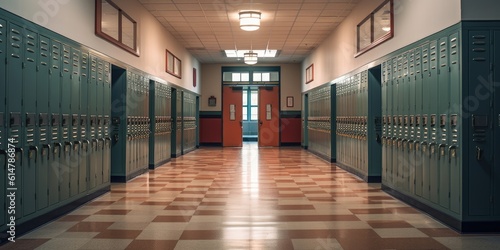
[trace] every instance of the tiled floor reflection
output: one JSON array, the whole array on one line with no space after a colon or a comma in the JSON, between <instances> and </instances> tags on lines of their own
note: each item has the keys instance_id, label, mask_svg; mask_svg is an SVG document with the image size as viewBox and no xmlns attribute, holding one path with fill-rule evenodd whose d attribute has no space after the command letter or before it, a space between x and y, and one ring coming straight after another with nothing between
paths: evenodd
<instances>
[{"instance_id":1,"label":"tiled floor reflection","mask_svg":"<svg viewBox=\"0 0 500 250\"><path fill-rule=\"evenodd\" d=\"M270 148L258 149L255 144L249 144L242 148L203 148L183 156L126 184L112 184L112 191L65 216L22 237L14 244L4 245L1 249L188 249L411 249L500 249L500 236L460 235L427 216L382 192L379 184L366 184L342 170L298 148Z\"/></svg>"}]
</instances>

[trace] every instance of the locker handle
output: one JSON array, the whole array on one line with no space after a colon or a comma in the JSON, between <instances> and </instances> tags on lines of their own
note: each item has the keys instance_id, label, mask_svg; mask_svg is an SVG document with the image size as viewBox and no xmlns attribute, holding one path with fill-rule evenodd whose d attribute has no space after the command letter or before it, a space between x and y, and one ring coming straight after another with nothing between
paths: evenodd
<instances>
[{"instance_id":1,"label":"locker handle","mask_svg":"<svg viewBox=\"0 0 500 250\"><path fill-rule=\"evenodd\" d=\"M23 163L23 158L24 152L23 148L15 148L15 152L19 152L21 153L21 157L20 160L21 164L20 164L22 167Z\"/></svg>"},{"instance_id":2,"label":"locker handle","mask_svg":"<svg viewBox=\"0 0 500 250\"><path fill-rule=\"evenodd\" d=\"M38 154L38 147L36 146L30 146L29 148L29 152L34 151L35 151L35 163L37 162Z\"/></svg>"},{"instance_id":3,"label":"locker handle","mask_svg":"<svg viewBox=\"0 0 500 250\"><path fill-rule=\"evenodd\" d=\"M68 151L70 155L71 153L71 148L73 147L73 143L71 142L65 142L65 148L66 150L66 146L70 146L70 150Z\"/></svg>"},{"instance_id":4,"label":"locker handle","mask_svg":"<svg viewBox=\"0 0 500 250\"><path fill-rule=\"evenodd\" d=\"M476 159L477 161L481 161L483 153L483 151L480 147L476 146Z\"/></svg>"},{"instance_id":5,"label":"locker handle","mask_svg":"<svg viewBox=\"0 0 500 250\"><path fill-rule=\"evenodd\" d=\"M432 158L431 147L437 145L435 142L431 142L430 144L429 142L429 157Z\"/></svg>"},{"instance_id":6,"label":"locker handle","mask_svg":"<svg viewBox=\"0 0 500 250\"><path fill-rule=\"evenodd\" d=\"M51 146L49 144L45 144L41 147L43 148L47 148L48 150L48 152L52 151L51 150ZM50 153L49 153L47 155L47 160L51 159L50 158Z\"/></svg>"},{"instance_id":7,"label":"locker handle","mask_svg":"<svg viewBox=\"0 0 500 250\"><path fill-rule=\"evenodd\" d=\"M81 143L80 141L75 141L73 142L74 146L78 145L78 146L78 147L73 147L73 151L74 149L76 151L79 147L79 146Z\"/></svg>"},{"instance_id":8,"label":"locker handle","mask_svg":"<svg viewBox=\"0 0 500 250\"><path fill-rule=\"evenodd\" d=\"M83 139L82 144L85 143L87 146L86 150L87 150L86 152L88 152L88 145L90 144L90 141L88 140L84 140Z\"/></svg>"},{"instance_id":9,"label":"locker handle","mask_svg":"<svg viewBox=\"0 0 500 250\"><path fill-rule=\"evenodd\" d=\"M455 145L451 145L453 146L449 146L449 161L451 164L451 154L452 156L451 151L457 148Z\"/></svg>"},{"instance_id":10,"label":"locker handle","mask_svg":"<svg viewBox=\"0 0 500 250\"><path fill-rule=\"evenodd\" d=\"M445 148L446 146L446 144L439 144L438 149L439 149L439 153L438 154L440 160L441 156L441 150L440 152L441 148Z\"/></svg>"}]
</instances>

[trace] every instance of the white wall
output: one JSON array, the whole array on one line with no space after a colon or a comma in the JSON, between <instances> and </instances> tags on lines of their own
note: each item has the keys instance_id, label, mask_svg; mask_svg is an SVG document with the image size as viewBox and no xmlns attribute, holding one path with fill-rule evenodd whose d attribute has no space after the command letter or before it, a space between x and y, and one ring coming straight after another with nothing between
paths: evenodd
<instances>
[{"instance_id":1,"label":"white wall","mask_svg":"<svg viewBox=\"0 0 500 250\"><path fill-rule=\"evenodd\" d=\"M194 92L200 94L200 64L142 5L137 0L113 1L138 23L138 40L140 57L131 54L100 38L95 35L95 0L1 0L0 7L26 19L32 21L60 34L76 41L113 58L164 80ZM177 78L165 72L165 54L166 48L182 60L182 79ZM193 88L193 76L192 71L193 67L197 68L198 78L197 88Z\"/></svg>"},{"instance_id":2,"label":"white wall","mask_svg":"<svg viewBox=\"0 0 500 250\"><path fill-rule=\"evenodd\" d=\"M461 13L460 2L465 0L394 0L395 22L395 33L392 39L356 58L354 58L356 47L356 25L384 1L382 0L361 0L354 10L311 55L306 58L302 64L302 91L306 91L323 84L331 81L347 73L370 63L394 51L455 24L459 23L461 19ZM313 62L315 74L313 82L305 85L305 69Z\"/></svg>"},{"instance_id":3,"label":"white wall","mask_svg":"<svg viewBox=\"0 0 500 250\"><path fill-rule=\"evenodd\" d=\"M221 82L222 84L221 71L223 66L244 66L241 64L235 65L221 64L202 64L202 70L201 79L203 83L201 90L201 111L221 111L222 93ZM281 79L280 94L281 98L280 103L282 111L296 111L301 110L301 81L300 83L301 75L301 64L291 64L273 65L259 64L257 66L281 66ZM208 99L211 95L217 98L217 106L213 107L208 107ZM286 107L286 97L291 95L294 99L294 107Z\"/></svg>"},{"instance_id":4,"label":"white wall","mask_svg":"<svg viewBox=\"0 0 500 250\"><path fill-rule=\"evenodd\" d=\"M461 0L462 4L462 20L500 20L500 0Z\"/></svg>"}]
</instances>

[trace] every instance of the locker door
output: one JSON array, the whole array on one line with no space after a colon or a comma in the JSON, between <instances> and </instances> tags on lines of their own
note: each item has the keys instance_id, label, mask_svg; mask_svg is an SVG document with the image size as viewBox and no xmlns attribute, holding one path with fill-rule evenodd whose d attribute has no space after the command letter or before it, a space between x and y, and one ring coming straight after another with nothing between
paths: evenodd
<instances>
[{"instance_id":1,"label":"locker door","mask_svg":"<svg viewBox=\"0 0 500 250\"><path fill-rule=\"evenodd\" d=\"M62 71L61 103L62 121L61 119L62 133L62 148L59 171L60 189L60 200L62 201L67 200L70 196L70 188L71 182L70 177L70 173L74 167L71 159L73 148L73 142L71 136L72 131L71 127L72 123L71 108L71 89L72 85L71 78L72 73L71 52L71 47L66 44L62 44Z\"/></svg>"},{"instance_id":2,"label":"locker door","mask_svg":"<svg viewBox=\"0 0 500 250\"><path fill-rule=\"evenodd\" d=\"M24 109L23 113L25 122L24 133L25 137L24 150L28 154L23 156L24 157L23 161L24 163L22 172L23 186L23 212L24 216L28 215L36 211L36 174L38 159L38 138L36 138L37 122L36 116L37 86L36 70L37 66L38 34L27 29L23 30L25 35L24 44L23 76L23 99Z\"/></svg>"},{"instance_id":3,"label":"locker door","mask_svg":"<svg viewBox=\"0 0 500 250\"><path fill-rule=\"evenodd\" d=\"M494 139L495 143L500 141L500 86L498 83L500 82L500 68L496 67L495 69L493 82L495 83L494 110L493 121ZM494 169L494 199L494 215L500 215L500 156L497 154L495 154L494 165L493 163ZM500 62L500 31L495 31L494 36L494 40L495 44L493 45L494 49L494 62ZM495 152L499 152L500 146L496 143L493 150Z\"/></svg>"},{"instance_id":4,"label":"locker door","mask_svg":"<svg viewBox=\"0 0 500 250\"><path fill-rule=\"evenodd\" d=\"M421 117L422 111L422 96L423 98L422 87L423 83L422 81L423 77L422 64L422 47L415 48L415 80L414 84L415 98L415 108L413 114L415 116L414 120L415 134L414 144L413 148L415 172L414 184L415 188L415 195L420 196L422 195L422 158L420 154L420 144L423 138L422 131Z\"/></svg>"},{"instance_id":5,"label":"locker door","mask_svg":"<svg viewBox=\"0 0 500 250\"><path fill-rule=\"evenodd\" d=\"M97 145L95 154L96 162L96 183L99 187L103 182L103 171L104 141L104 77L105 79L104 70L104 62L101 58L97 58L97 81L96 109L96 115L97 122L96 133Z\"/></svg>"},{"instance_id":6,"label":"locker door","mask_svg":"<svg viewBox=\"0 0 500 250\"><path fill-rule=\"evenodd\" d=\"M72 66L71 73L71 125L71 132L70 141L74 142L71 149L71 155L70 159L71 163L71 167L69 175L70 177L70 197L76 196L79 192L79 180L80 166L82 163L80 155L81 155L81 148L82 144L81 140L80 113L80 97L81 85L80 87L81 54L80 50L75 48L71 48L71 62Z\"/></svg>"},{"instance_id":7,"label":"locker door","mask_svg":"<svg viewBox=\"0 0 500 250\"><path fill-rule=\"evenodd\" d=\"M438 104L438 127L438 160L439 182L438 190L439 198L439 203L442 207L449 208L450 204L450 169L448 151L449 131L450 131L448 119L449 119L450 99L450 84L449 45L449 38L447 36L440 39L439 42L438 73L439 71L438 82L439 93Z\"/></svg>"},{"instance_id":8,"label":"locker door","mask_svg":"<svg viewBox=\"0 0 500 250\"><path fill-rule=\"evenodd\" d=\"M382 110L381 108L382 116L382 154L381 158L382 164L382 171L381 175L382 179L382 183L386 184L387 172L387 165L386 167L387 161L386 153L387 151L386 147L387 129L387 124L386 120L387 112L387 99L386 101L387 95L387 62L383 62L382 64L381 71L382 78L381 85L381 102Z\"/></svg>"},{"instance_id":9,"label":"locker door","mask_svg":"<svg viewBox=\"0 0 500 250\"><path fill-rule=\"evenodd\" d=\"M87 175L89 184L89 189L94 189L97 185L97 170L98 160L97 153L98 155L97 136L97 91L98 93L97 85L97 57L94 55L90 55L90 71L88 98L89 112L89 127L90 131L89 135L90 147L90 159L88 171Z\"/></svg>"},{"instance_id":10,"label":"locker door","mask_svg":"<svg viewBox=\"0 0 500 250\"><path fill-rule=\"evenodd\" d=\"M0 63L0 171L3 172L3 176L7 176L6 169L6 156L7 144L5 130L5 114L6 108L5 104L6 92L6 74L5 63ZM0 60L5 61L7 55L6 50L6 35L7 31L6 22L0 18ZM2 203L0 206L0 228L4 227L6 216L5 207ZM6 188L5 184L6 178L1 178L0 183L0 197L6 197L5 192Z\"/></svg>"},{"instance_id":11,"label":"locker door","mask_svg":"<svg viewBox=\"0 0 500 250\"><path fill-rule=\"evenodd\" d=\"M392 126L393 104L393 89L392 85L393 79L393 68L392 64L393 60L391 59L387 61L387 72L386 95L386 103L387 107L386 120L387 127L386 132L387 136L386 137L386 163L387 171L386 169L387 177L387 183L393 186L393 180L392 147L393 130Z\"/></svg>"},{"instance_id":12,"label":"locker door","mask_svg":"<svg viewBox=\"0 0 500 250\"><path fill-rule=\"evenodd\" d=\"M51 133L52 151L50 154L50 160L49 165L50 167L48 175L49 191L49 206L59 202L59 182L60 184L59 176L60 160L62 147L60 115L61 109L60 110L61 105L60 101L61 95L61 43L52 39L51 44L50 68L49 75L50 83L49 92L49 104L51 116L50 123L51 127L50 129Z\"/></svg>"},{"instance_id":13,"label":"locker door","mask_svg":"<svg viewBox=\"0 0 500 250\"><path fill-rule=\"evenodd\" d=\"M303 94L302 97L302 121L301 146L305 149L307 149L308 145L307 146L308 136L308 128L307 130L308 125L307 121L308 117L308 94Z\"/></svg>"},{"instance_id":14,"label":"locker door","mask_svg":"<svg viewBox=\"0 0 500 250\"><path fill-rule=\"evenodd\" d=\"M280 122L279 121L279 87L275 86L273 87L260 87L259 90L259 139L258 139L260 147L278 147L279 145L280 132L279 126Z\"/></svg>"},{"instance_id":15,"label":"locker door","mask_svg":"<svg viewBox=\"0 0 500 250\"><path fill-rule=\"evenodd\" d=\"M409 61L408 86L407 90L408 94L408 111L407 116L408 128L407 147L406 152L408 156L407 164L409 165L409 173L407 177L407 180L409 184L409 193L413 195L415 192L415 173L416 163L414 147L416 136L415 118L416 110L415 112L416 106L416 85L415 87L416 77L415 67L416 61L415 59L418 55L418 49L413 50L413 48L409 53Z\"/></svg>"},{"instance_id":16,"label":"locker door","mask_svg":"<svg viewBox=\"0 0 500 250\"><path fill-rule=\"evenodd\" d=\"M104 93L103 108L104 119L103 123L104 135L103 133L104 140L103 163L103 183L110 183L111 159L111 139L110 135L111 115L111 71L110 67L111 67L110 63L106 62L104 64L104 84L103 89L104 87L103 95Z\"/></svg>"},{"instance_id":17,"label":"locker door","mask_svg":"<svg viewBox=\"0 0 500 250\"><path fill-rule=\"evenodd\" d=\"M461 119L458 118L461 111L461 91L462 87L461 83L460 54L461 49L460 47L459 34L455 33L450 36L450 117L449 121L450 131L450 137L448 152L450 168L450 207L452 212L461 213L461 196L462 192L461 185L462 176L461 155L462 148L461 147L461 133L459 130L463 127Z\"/></svg>"},{"instance_id":18,"label":"locker door","mask_svg":"<svg viewBox=\"0 0 500 250\"><path fill-rule=\"evenodd\" d=\"M8 131L8 139L13 138L13 144L15 148L16 180L15 187L20 191L16 193L16 207L21 208L22 204L23 175L22 171L24 166L24 144L22 111L23 113L22 98L23 88L22 81L22 68L25 48L24 39L23 28L10 22L9 31L9 45L7 49L7 53L9 56L7 58L6 81L8 83L18 83L16 84L7 84L6 95L7 99ZM16 212L16 218L22 218L22 209L18 209Z\"/></svg>"},{"instance_id":19,"label":"locker door","mask_svg":"<svg viewBox=\"0 0 500 250\"><path fill-rule=\"evenodd\" d=\"M243 104L242 89L234 87L223 87L223 147L242 147L242 110Z\"/></svg>"},{"instance_id":20,"label":"locker door","mask_svg":"<svg viewBox=\"0 0 500 250\"><path fill-rule=\"evenodd\" d=\"M438 77L439 67L438 63L439 58L438 41L431 41L430 44L429 55L430 53L430 75L429 80L430 90L429 94L430 112L430 116L429 120L430 126L429 159L430 157L429 166L429 179L430 181L429 186L430 198L433 203L438 203L439 196L438 195L439 182L438 151L439 153L438 144L438 110L438 102L439 94Z\"/></svg>"},{"instance_id":21,"label":"locker door","mask_svg":"<svg viewBox=\"0 0 500 250\"><path fill-rule=\"evenodd\" d=\"M492 185L492 178L494 147L494 135L491 128L494 121L496 121L497 117L493 118L491 109L492 99L491 95L481 96L484 98L477 98L477 108L470 111L472 117L465 119L466 123L473 126L470 129L470 136L468 139L469 149L468 180L469 178L468 195L469 193L468 215L475 216L487 216L491 215ZM492 64L491 55L491 35L489 31L469 31L468 37L469 53L468 61L469 65L469 86L468 90L470 94L479 93L487 93L487 87L492 87L483 85L482 79L487 81L491 73L490 68ZM464 105L468 105L465 100L464 98Z\"/></svg>"},{"instance_id":22,"label":"locker door","mask_svg":"<svg viewBox=\"0 0 500 250\"><path fill-rule=\"evenodd\" d=\"M88 169L89 167L91 154L89 130L89 105L88 101L89 95L89 55L87 51L82 51L81 57L80 82L80 113L81 111L80 120L80 136L81 141L80 160L78 178L79 178L78 183L79 184L78 191L80 193L85 193L88 188Z\"/></svg>"},{"instance_id":23,"label":"locker door","mask_svg":"<svg viewBox=\"0 0 500 250\"><path fill-rule=\"evenodd\" d=\"M429 182L429 158L428 151L429 137L429 121L430 103L429 98L427 94L431 90L430 69L430 61L429 44L422 45L422 71L423 75L422 82L422 106L421 119L420 123L421 125L422 137L421 141L419 154L421 161L421 169L422 174L421 176L422 196L425 200L430 198ZM418 173L417 176L418 179Z\"/></svg>"},{"instance_id":24,"label":"locker door","mask_svg":"<svg viewBox=\"0 0 500 250\"><path fill-rule=\"evenodd\" d=\"M36 206L38 211L48 206L48 175L51 152L50 138L49 99L49 90L50 86L49 82L50 60L50 39L44 36L40 35L39 40L38 68L36 73L37 81L37 97L38 129L37 136L39 143L39 152L37 156L38 162L37 171L36 169L37 202Z\"/></svg>"},{"instance_id":25,"label":"locker door","mask_svg":"<svg viewBox=\"0 0 500 250\"><path fill-rule=\"evenodd\" d=\"M183 135L184 123L183 108L184 92L179 90L177 91L176 102L176 119L177 117L176 126L176 155L180 156L182 154L184 145L183 144Z\"/></svg>"}]
</instances>

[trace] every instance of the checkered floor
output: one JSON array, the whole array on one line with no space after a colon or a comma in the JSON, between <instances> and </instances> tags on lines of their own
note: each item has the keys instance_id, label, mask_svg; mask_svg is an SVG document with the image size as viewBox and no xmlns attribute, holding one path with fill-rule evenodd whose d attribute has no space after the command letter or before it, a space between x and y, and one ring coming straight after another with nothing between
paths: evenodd
<instances>
[{"instance_id":1,"label":"checkered floor","mask_svg":"<svg viewBox=\"0 0 500 250\"><path fill-rule=\"evenodd\" d=\"M380 184L367 184L334 165L330 164L299 148L259 148L254 144L245 144L244 148L203 148L173 160L161 167L124 184L113 184L110 192L72 212L21 237L16 242L5 245L0 249L175 249L377 249L500 249L500 235L461 235L381 191Z\"/></svg>"}]
</instances>

